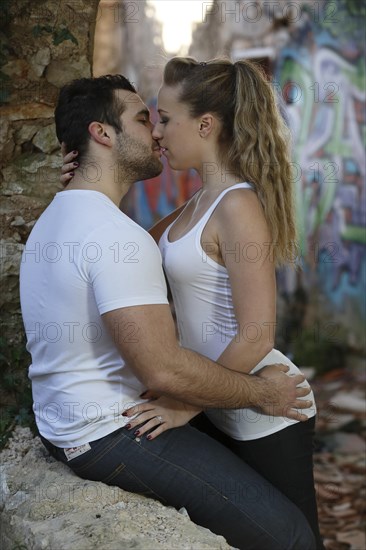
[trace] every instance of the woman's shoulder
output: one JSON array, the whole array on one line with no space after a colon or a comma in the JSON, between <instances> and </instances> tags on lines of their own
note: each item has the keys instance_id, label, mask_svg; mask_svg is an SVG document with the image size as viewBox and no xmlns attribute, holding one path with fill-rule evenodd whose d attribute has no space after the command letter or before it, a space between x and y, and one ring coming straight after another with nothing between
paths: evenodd
<instances>
[{"instance_id":1,"label":"woman's shoulder","mask_svg":"<svg viewBox=\"0 0 366 550\"><path fill-rule=\"evenodd\" d=\"M254 189L244 188L237 188L231 190L224 195L219 203L215 213L216 220L221 230L226 233L237 233L252 232L253 230L264 234L268 232L268 227L262 205Z\"/></svg>"},{"instance_id":2,"label":"woman's shoulder","mask_svg":"<svg viewBox=\"0 0 366 550\"><path fill-rule=\"evenodd\" d=\"M239 214L245 212L248 214L257 214L261 211L263 214L263 209L254 187L250 188L246 188L237 188L229 189L221 199L218 206L219 206L218 210L223 216L232 215L238 212Z\"/></svg>"}]
</instances>

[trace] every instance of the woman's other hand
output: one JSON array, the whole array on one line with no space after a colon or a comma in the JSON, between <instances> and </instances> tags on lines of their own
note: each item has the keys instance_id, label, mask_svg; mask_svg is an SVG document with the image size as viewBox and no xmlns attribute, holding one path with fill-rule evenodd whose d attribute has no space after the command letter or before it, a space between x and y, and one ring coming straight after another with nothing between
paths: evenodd
<instances>
[{"instance_id":1,"label":"woman's other hand","mask_svg":"<svg viewBox=\"0 0 366 550\"><path fill-rule=\"evenodd\" d=\"M79 165L76 159L78 155L78 151L72 151L66 154L66 147L64 142L61 146L61 151L63 158L63 164L61 170L60 182L64 187L73 179L75 169L77 169Z\"/></svg>"}]
</instances>

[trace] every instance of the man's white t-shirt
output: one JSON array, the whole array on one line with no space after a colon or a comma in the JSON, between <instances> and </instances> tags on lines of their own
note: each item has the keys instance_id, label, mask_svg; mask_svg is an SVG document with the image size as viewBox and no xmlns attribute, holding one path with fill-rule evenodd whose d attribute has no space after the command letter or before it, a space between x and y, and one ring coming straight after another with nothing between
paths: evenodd
<instances>
[{"instance_id":1,"label":"man's white t-shirt","mask_svg":"<svg viewBox=\"0 0 366 550\"><path fill-rule=\"evenodd\" d=\"M20 274L20 291L22 314L27 337L27 348L33 359L28 373L32 383L35 418L41 435L58 447L73 447L102 438L129 422L121 414L129 405L144 401L138 396L146 389L123 361L101 317L105 312L124 307L153 304L168 304L166 285L162 269L159 249L150 235L127 216L105 195L97 191L83 190L69 190L58 193L34 226L23 253ZM138 326L116 327L121 337L139 345Z\"/></svg>"}]
</instances>

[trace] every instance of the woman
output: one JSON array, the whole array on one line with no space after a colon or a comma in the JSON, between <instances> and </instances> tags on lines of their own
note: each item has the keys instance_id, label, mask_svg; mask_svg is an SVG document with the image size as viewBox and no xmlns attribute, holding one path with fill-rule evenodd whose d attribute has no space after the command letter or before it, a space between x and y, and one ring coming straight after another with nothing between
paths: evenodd
<instances>
[{"instance_id":1,"label":"woman","mask_svg":"<svg viewBox=\"0 0 366 550\"><path fill-rule=\"evenodd\" d=\"M245 372L255 372L266 364L283 363L290 365L290 375L298 372L297 367L273 347L275 319L275 267L294 259L296 236L292 202L291 166L287 145L288 139L287 129L278 110L272 88L258 68L247 61L232 62L219 59L201 63L189 58L172 58L165 67L163 84L159 92L158 107L160 118L153 131L153 136L158 142L172 169L183 170L193 167L201 177L202 187L185 205L157 224L151 231L159 245L173 297L182 345L205 355L228 368ZM228 446L293 501L304 512L315 534L318 548L323 548L319 533L312 466L312 440L316 409L302 410L310 418L304 423L280 417L267 416L254 409L231 410L221 409L205 411L211 422L225 434ZM136 430L136 435L152 439L168 429L186 424L202 411L164 397L158 397L123 414L133 417L128 427ZM64 161L72 160L69 154Z\"/></svg>"}]
</instances>

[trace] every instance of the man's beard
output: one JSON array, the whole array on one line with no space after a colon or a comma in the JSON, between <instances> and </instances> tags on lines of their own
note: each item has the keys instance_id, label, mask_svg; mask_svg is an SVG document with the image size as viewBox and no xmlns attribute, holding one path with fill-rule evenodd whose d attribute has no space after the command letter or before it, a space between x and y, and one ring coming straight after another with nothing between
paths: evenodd
<instances>
[{"instance_id":1,"label":"man's beard","mask_svg":"<svg viewBox=\"0 0 366 550\"><path fill-rule=\"evenodd\" d=\"M116 151L118 170L118 174L122 177L126 177L131 180L138 181L156 177L162 172L163 166L160 160L152 150L152 148L123 132L116 135Z\"/></svg>"}]
</instances>

